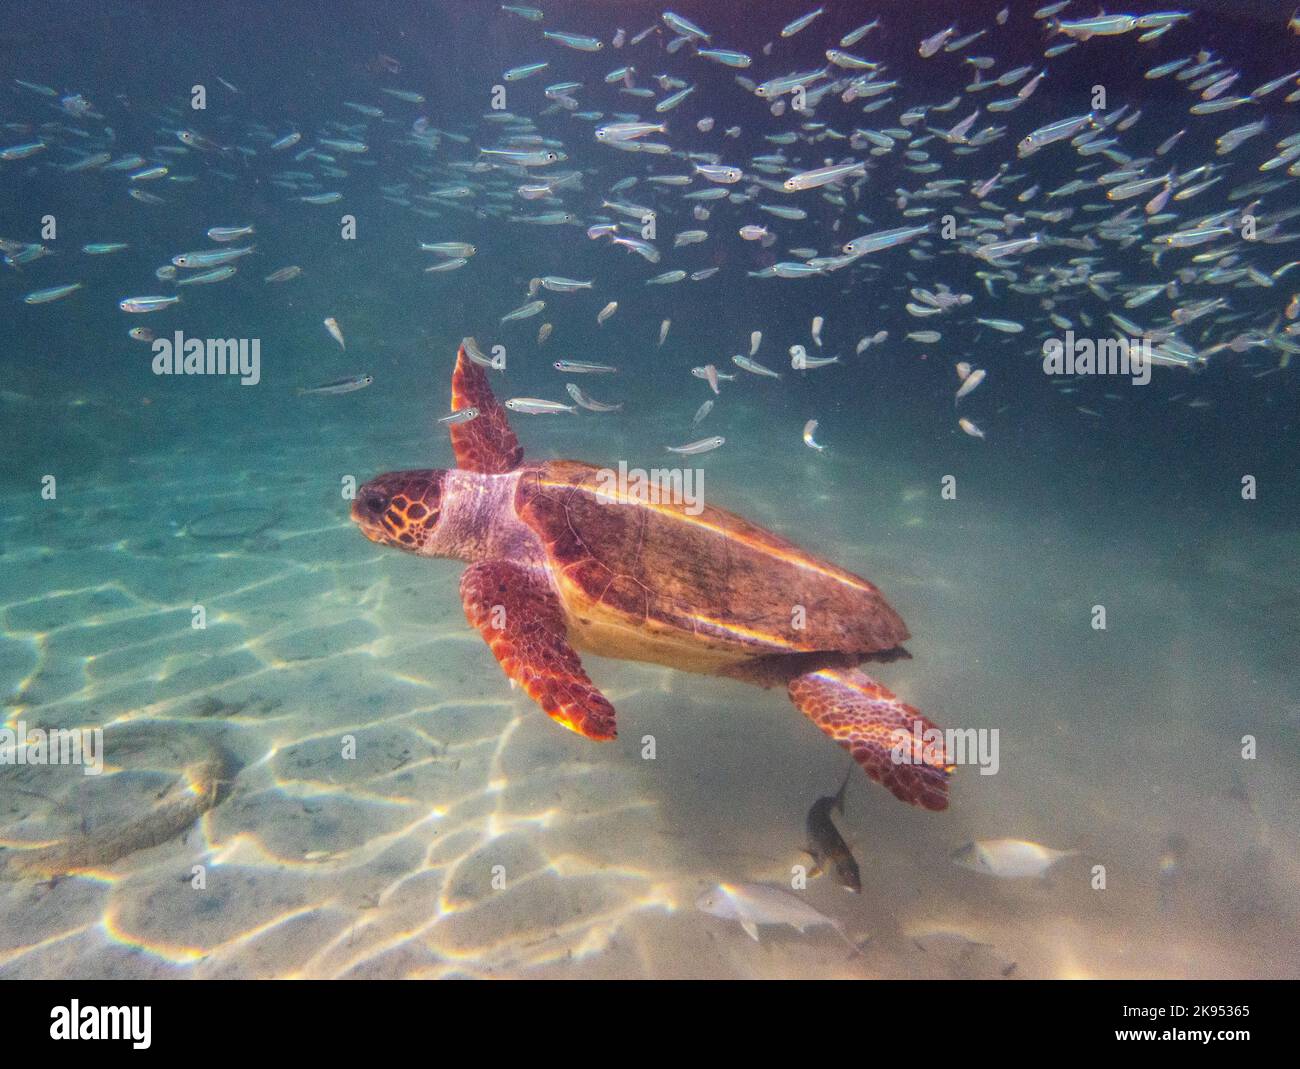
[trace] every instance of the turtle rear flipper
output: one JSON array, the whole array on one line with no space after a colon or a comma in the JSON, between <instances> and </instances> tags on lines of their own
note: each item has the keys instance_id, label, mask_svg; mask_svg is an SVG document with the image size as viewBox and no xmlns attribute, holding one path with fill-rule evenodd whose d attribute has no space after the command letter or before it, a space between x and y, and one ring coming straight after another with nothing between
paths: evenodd
<instances>
[{"instance_id":1,"label":"turtle rear flipper","mask_svg":"<svg viewBox=\"0 0 1300 1069\"><path fill-rule=\"evenodd\" d=\"M826 668L796 677L787 685L792 702L821 730L849 751L868 776L882 784L901 800L932 810L946 809L948 781L951 770L943 744L921 746L915 741L936 727L916 709L900 701L893 693L858 669ZM895 752L905 759L896 761Z\"/></svg>"},{"instance_id":2,"label":"turtle rear flipper","mask_svg":"<svg viewBox=\"0 0 1300 1069\"><path fill-rule=\"evenodd\" d=\"M450 425L450 436L457 463L461 469L488 474L504 474L517 468L523 460L523 451L508 421L506 410L493 395L485 371L470 360L463 343L458 350L457 360L453 374L451 406L453 412L472 407L478 409L478 416L466 422Z\"/></svg>"},{"instance_id":3,"label":"turtle rear flipper","mask_svg":"<svg viewBox=\"0 0 1300 1069\"><path fill-rule=\"evenodd\" d=\"M504 670L553 720L589 739L601 741L616 738L615 710L589 679L567 637L563 610L545 575L505 560L477 562L465 571L460 587L466 617L480 632Z\"/></svg>"}]
</instances>

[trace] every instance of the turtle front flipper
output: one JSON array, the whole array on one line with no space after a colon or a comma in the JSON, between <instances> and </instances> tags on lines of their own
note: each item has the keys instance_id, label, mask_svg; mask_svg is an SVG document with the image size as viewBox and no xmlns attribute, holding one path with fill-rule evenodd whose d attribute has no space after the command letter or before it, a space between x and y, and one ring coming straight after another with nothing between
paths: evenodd
<instances>
[{"instance_id":1,"label":"turtle front flipper","mask_svg":"<svg viewBox=\"0 0 1300 1069\"><path fill-rule=\"evenodd\" d=\"M477 562L466 570L459 585L468 622L477 627L504 670L553 720L587 738L602 741L615 738L615 709L590 681L567 637L563 609L543 573L505 560Z\"/></svg>"},{"instance_id":2,"label":"turtle front flipper","mask_svg":"<svg viewBox=\"0 0 1300 1069\"><path fill-rule=\"evenodd\" d=\"M870 778L882 784L901 800L935 811L947 808L948 779L952 770L941 735L926 735L937 730L918 710L900 701L893 693L858 669L826 668L796 677L787 684L791 700L815 725L849 751Z\"/></svg>"},{"instance_id":3,"label":"turtle front flipper","mask_svg":"<svg viewBox=\"0 0 1300 1069\"><path fill-rule=\"evenodd\" d=\"M472 407L478 410L478 415L469 421L450 425L450 438L459 468L486 474L502 474L514 470L523 460L523 451L508 421L506 410L493 395L484 369L470 360L463 343L459 348L452 380L451 408L454 412Z\"/></svg>"}]
</instances>

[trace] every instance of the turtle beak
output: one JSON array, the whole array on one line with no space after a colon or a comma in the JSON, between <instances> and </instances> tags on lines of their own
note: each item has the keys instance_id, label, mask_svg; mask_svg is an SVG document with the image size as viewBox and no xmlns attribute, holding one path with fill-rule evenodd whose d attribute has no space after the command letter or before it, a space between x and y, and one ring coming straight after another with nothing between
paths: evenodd
<instances>
[{"instance_id":1,"label":"turtle beak","mask_svg":"<svg viewBox=\"0 0 1300 1069\"><path fill-rule=\"evenodd\" d=\"M381 543L385 540L385 532L377 523L375 517L368 506L363 505L362 498L358 497L352 503L350 511L350 519L358 525L365 537L374 542Z\"/></svg>"},{"instance_id":2,"label":"turtle beak","mask_svg":"<svg viewBox=\"0 0 1300 1069\"><path fill-rule=\"evenodd\" d=\"M369 540L413 552L421 552L429 541L431 529L438 523L442 481L445 472L432 469L414 471L392 472L377 477L360 487L351 505L350 516Z\"/></svg>"},{"instance_id":3,"label":"turtle beak","mask_svg":"<svg viewBox=\"0 0 1300 1069\"><path fill-rule=\"evenodd\" d=\"M358 491L351 505L350 517L360 528L365 537L374 542L383 544L391 540L382 520L390 505L391 496L385 485L386 477L382 476L363 485Z\"/></svg>"},{"instance_id":4,"label":"turtle beak","mask_svg":"<svg viewBox=\"0 0 1300 1069\"><path fill-rule=\"evenodd\" d=\"M355 500L351 506L350 515L351 520L358 525L361 531L369 540L377 542L381 541L381 536L378 530L365 516Z\"/></svg>"}]
</instances>

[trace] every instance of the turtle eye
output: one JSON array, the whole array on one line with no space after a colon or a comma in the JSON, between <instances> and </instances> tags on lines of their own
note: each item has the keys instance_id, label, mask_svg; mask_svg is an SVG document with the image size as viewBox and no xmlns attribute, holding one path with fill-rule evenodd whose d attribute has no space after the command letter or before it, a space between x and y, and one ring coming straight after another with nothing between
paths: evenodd
<instances>
[{"instance_id":1,"label":"turtle eye","mask_svg":"<svg viewBox=\"0 0 1300 1069\"><path fill-rule=\"evenodd\" d=\"M370 494L365 499L363 503L368 512L374 515L379 515L385 511L388 503L383 497L377 494Z\"/></svg>"}]
</instances>

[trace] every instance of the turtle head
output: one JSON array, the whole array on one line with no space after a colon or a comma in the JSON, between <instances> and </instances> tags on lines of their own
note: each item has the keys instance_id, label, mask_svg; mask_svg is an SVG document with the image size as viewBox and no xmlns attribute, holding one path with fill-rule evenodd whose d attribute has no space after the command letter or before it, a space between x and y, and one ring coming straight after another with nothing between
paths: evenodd
<instances>
[{"instance_id":1,"label":"turtle head","mask_svg":"<svg viewBox=\"0 0 1300 1069\"><path fill-rule=\"evenodd\" d=\"M385 473L359 487L351 508L351 518L371 541L392 546L412 552L430 555L435 531L441 518L443 485L447 472L442 469L422 469Z\"/></svg>"}]
</instances>

